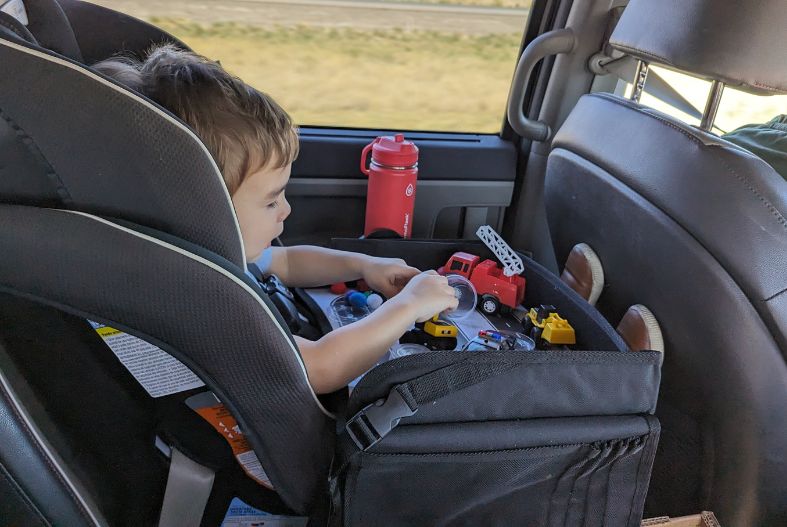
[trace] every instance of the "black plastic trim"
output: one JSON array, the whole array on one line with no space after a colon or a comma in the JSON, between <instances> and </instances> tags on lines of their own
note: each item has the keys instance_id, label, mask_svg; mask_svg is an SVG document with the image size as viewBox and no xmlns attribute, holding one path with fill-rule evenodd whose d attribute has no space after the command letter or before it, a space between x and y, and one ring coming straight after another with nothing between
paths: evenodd
<instances>
[{"instance_id":1,"label":"black plastic trim","mask_svg":"<svg viewBox=\"0 0 787 527\"><path fill-rule=\"evenodd\" d=\"M433 180L514 181L516 174L516 150L514 144L494 134L459 134L404 131L406 138L414 141L419 148L419 179ZM300 129L301 152L293 167L292 176L304 178L337 178L366 179L359 169L362 148L380 135L392 135L400 132L387 130L364 130L304 127Z\"/></svg>"}]
</instances>

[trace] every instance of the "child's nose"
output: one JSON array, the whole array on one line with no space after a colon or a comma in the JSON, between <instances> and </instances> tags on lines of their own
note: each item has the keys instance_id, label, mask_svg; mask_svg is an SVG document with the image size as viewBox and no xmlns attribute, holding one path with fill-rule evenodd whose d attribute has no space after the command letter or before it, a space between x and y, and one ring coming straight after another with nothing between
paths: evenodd
<instances>
[{"instance_id":1,"label":"child's nose","mask_svg":"<svg viewBox=\"0 0 787 527\"><path fill-rule=\"evenodd\" d=\"M292 209L289 203L286 199L287 198L283 198L283 205L281 209L281 213L278 219L279 222L283 222L290 214Z\"/></svg>"}]
</instances>

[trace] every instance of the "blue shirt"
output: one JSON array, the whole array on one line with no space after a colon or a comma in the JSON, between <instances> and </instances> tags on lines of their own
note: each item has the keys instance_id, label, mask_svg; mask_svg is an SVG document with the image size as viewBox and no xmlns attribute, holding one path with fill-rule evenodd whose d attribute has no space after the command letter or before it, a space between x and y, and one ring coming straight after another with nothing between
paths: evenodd
<instances>
[{"instance_id":1,"label":"blue shirt","mask_svg":"<svg viewBox=\"0 0 787 527\"><path fill-rule=\"evenodd\" d=\"M269 271L272 261L272 249L273 248L269 247L264 250L260 256L254 263L259 267L261 271L265 274Z\"/></svg>"},{"instance_id":2,"label":"blue shirt","mask_svg":"<svg viewBox=\"0 0 787 527\"><path fill-rule=\"evenodd\" d=\"M252 263L257 265L263 274L267 275L271 265L272 259L272 251L271 247L266 248L257 260ZM246 269L246 274L254 279L254 276Z\"/></svg>"}]
</instances>

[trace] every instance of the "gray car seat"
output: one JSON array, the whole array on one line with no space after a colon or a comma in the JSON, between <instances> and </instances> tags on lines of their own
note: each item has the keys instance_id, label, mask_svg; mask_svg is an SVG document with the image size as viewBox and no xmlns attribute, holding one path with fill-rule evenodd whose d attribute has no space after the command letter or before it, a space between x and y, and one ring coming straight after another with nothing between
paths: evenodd
<instances>
[{"instance_id":1,"label":"gray car seat","mask_svg":"<svg viewBox=\"0 0 787 527\"><path fill-rule=\"evenodd\" d=\"M715 511L723 526L787 525L787 229L787 182L760 158L713 135L634 102L608 94L593 94L582 97L553 140L547 168L546 207L558 261L564 261L573 244L587 241L601 257L608 284L597 306L609 320L618 321L630 304L646 303L661 323L666 348L658 415L663 427L645 515L688 514L704 509ZM744 3L730 0L631 0L609 41L612 45L644 62L663 65L758 93L787 93L787 63L782 45L787 14L787 1L771 0Z\"/></svg>"},{"instance_id":2,"label":"gray car seat","mask_svg":"<svg viewBox=\"0 0 787 527\"><path fill-rule=\"evenodd\" d=\"M142 56L147 49L156 43L171 42L184 49L189 49L182 41L152 25L125 14L104 7L79 0L17 0L25 7L27 25L4 12L0 12L0 27L28 41L73 60L86 64L92 64L118 54Z\"/></svg>"},{"instance_id":3,"label":"gray car seat","mask_svg":"<svg viewBox=\"0 0 787 527\"><path fill-rule=\"evenodd\" d=\"M151 401L106 348L86 319L107 324L154 344L192 369L234 414L277 491L268 502L284 512L308 514L320 507L333 448L334 428L332 416L311 390L301 357L282 319L254 281L245 274L245 258L233 207L212 157L190 129L165 110L69 59L24 40L24 34L2 27L0 35L0 206L0 440L0 519L23 525L155 525L167 479L167 464L154 445L157 436L187 420L186 427L201 427L193 412L178 412L182 401ZM200 451L209 440L180 444L175 433L172 446L207 465L219 462ZM238 470L234 462L231 467L212 466L213 471Z\"/></svg>"}]
</instances>

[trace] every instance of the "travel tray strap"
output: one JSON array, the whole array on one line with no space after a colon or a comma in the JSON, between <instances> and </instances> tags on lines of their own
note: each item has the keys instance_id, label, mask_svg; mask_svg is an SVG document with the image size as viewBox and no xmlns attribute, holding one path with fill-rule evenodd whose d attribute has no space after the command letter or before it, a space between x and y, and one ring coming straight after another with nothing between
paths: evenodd
<instances>
[{"instance_id":1,"label":"travel tray strap","mask_svg":"<svg viewBox=\"0 0 787 527\"><path fill-rule=\"evenodd\" d=\"M432 372L393 387L385 400L380 399L362 409L347 421L340 434L340 442L347 443L349 438L359 451L366 451L377 443L399 424L400 419L414 415L423 404L431 404L453 393L468 387L485 381L500 374L511 370L511 363L507 361L492 361L482 367L476 362L466 359L448 365Z\"/></svg>"}]
</instances>

